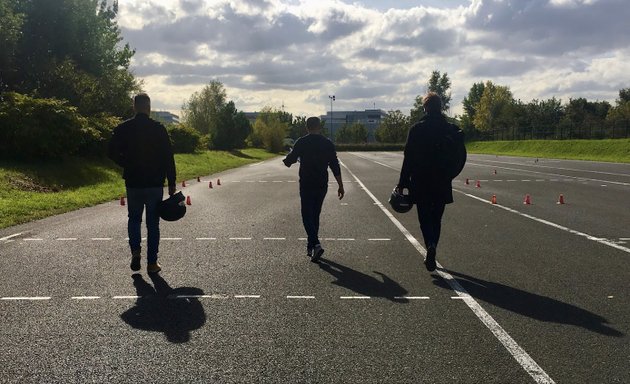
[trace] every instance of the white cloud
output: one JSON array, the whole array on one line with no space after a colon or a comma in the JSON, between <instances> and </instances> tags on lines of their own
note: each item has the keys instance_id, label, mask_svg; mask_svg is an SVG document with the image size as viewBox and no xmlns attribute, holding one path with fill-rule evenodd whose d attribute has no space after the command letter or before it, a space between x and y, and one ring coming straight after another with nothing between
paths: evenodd
<instances>
[{"instance_id":1,"label":"white cloud","mask_svg":"<svg viewBox=\"0 0 630 384\"><path fill-rule=\"evenodd\" d=\"M447 72L452 82L452 111L461 113L461 102L474 82L489 80L510 87L516 97L524 101L555 96L567 101L569 97L589 97L614 101L630 70L630 54L627 48L630 34L630 9L624 0L455 0L447 2L435 0L378 1L302 0L119 0L119 22L124 38L137 52L131 68L144 82L157 107L177 112L185 99L214 78L222 82L239 110L252 111L270 105L295 114L318 115L329 109L328 95L336 93L335 109L359 110L373 107L409 111L417 95L426 91L426 83L432 70Z\"/></svg>"}]
</instances>

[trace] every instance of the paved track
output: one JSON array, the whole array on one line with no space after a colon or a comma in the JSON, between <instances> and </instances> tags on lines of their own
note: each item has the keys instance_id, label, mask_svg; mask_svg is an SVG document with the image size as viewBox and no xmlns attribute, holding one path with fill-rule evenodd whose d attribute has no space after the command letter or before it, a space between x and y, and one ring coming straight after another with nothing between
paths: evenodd
<instances>
[{"instance_id":1,"label":"paved track","mask_svg":"<svg viewBox=\"0 0 630 384\"><path fill-rule=\"evenodd\" d=\"M276 159L211 176L215 188L190 180L184 191L193 201L184 221L162 224L161 262L165 270L156 278L129 272L124 209L114 202L0 231L0 382L148 382L487 383L630 383L630 259L629 165L470 155L468 166L455 182L455 204L448 206L437 260L443 268L430 274L422 266L422 249L414 238L421 239L415 214L388 214L387 198L396 181L402 158L400 153L341 153L347 197L339 201L333 184L323 208L321 233L326 251L322 264L309 263L299 213L297 168L287 169ZM532 205L523 205L524 194L530 194ZM567 204L555 204L562 193ZM494 193L498 205L488 203Z\"/></svg>"}]
</instances>

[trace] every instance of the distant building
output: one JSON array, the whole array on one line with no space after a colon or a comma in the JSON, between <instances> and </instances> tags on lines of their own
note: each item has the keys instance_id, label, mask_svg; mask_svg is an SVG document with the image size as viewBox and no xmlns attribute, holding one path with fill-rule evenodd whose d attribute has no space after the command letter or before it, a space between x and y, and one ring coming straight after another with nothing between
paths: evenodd
<instances>
[{"instance_id":1,"label":"distant building","mask_svg":"<svg viewBox=\"0 0 630 384\"><path fill-rule=\"evenodd\" d=\"M355 123L359 123L365 126L368 132L368 142L372 142L376 141L375 136L375 131L380 125L382 120L387 116L386 112L380 109L367 109L363 111L333 111L331 120L331 112L320 116L321 120L327 120L325 125L329 132L330 136L333 140L338 129L347 124L350 125Z\"/></svg>"},{"instance_id":2,"label":"distant building","mask_svg":"<svg viewBox=\"0 0 630 384\"><path fill-rule=\"evenodd\" d=\"M179 123L179 116L178 116L167 111L152 111L151 113L151 117L155 120L162 122L164 124L172 124Z\"/></svg>"}]
</instances>

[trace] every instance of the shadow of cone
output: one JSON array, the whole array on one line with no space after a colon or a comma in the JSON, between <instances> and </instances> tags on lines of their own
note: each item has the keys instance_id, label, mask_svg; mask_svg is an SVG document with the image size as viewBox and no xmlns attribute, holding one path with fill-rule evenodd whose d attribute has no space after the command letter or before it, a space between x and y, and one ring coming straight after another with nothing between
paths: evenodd
<instances>
[{"instance_id":1,"label":"shadow of cone","mask_svg":"<svg viewBox=\"0 0 630 384\"><path fill-rule=\"evenodd\" d=\"M125 206L126 205L125 201L125 197L123 196L121 196L120 199L120 204L121 206Z\"/></svg>"},{"instance_id":2,"label":"shadow of cone","mask_svg":"<svg viewBox=\"0 0 630 384\"><path fill-rule=\"evenodd\" d=\"M186 205L191 205L191 200L190 196L187 196L186 201Z\"/></svg>"},{"instance_id":3,"label":"shadow of cone","mask_svg":"<svg viewBox=\"0 0 630 384\"><path fill-rule=\"evenodd\" d=\"M529 194L526 194L525 197L523 204L528 205L532 204L531 203L531 198Z\"/></svg>"},{"instance_id":4,"label":"shadow of cone","mask_svg":"<svg viewBox=\"0 0 630 384\"><path fill-rule=\"evenodd\" d=\"M561 205L565 204L564 198L563 194L560 194L558 199L557 204Z\"/></svg>"}]
</instances>

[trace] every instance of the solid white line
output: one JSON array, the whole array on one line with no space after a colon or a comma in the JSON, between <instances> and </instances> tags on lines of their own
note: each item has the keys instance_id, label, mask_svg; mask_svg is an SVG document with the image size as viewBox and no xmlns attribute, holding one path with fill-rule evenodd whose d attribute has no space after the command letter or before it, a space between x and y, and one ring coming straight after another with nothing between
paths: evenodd
<instances>
[{"instance_id":1,"label":"solid white line","mask_svg":"<svg viewBox=\"0 0 630 384\"><path fill-rule=\"evenodd\" d=\"M21 300L32 301L36 301L49 300L52 298L50 297L2 297L0 300L15 301Z\"/></svg>"},{"instance_id":2,"label":"solid white line","mask_svg":"<svg viewBox=\"0 0 630 384\"><path fill-rule=\"evenodd\" d=\"M13 238L22 235L22 233L18 233L4 237L0 238L0 241L5 241Z\"/></svg>"},{"instance_id":3,"label":"solid white line","mask_svg":"<svg viewBox=\"0 0 630 384\"><path fill-rule=\"evenodd\" d=\"M315 296L293 296L289 295L285 297L288 299L315 299Z\"/></svg>"},{"instance_id":4,"label":"solid white line","mask_svg":"<svg viewBox=\"0 0 630 384\"><path fill-rule=\"evenodd\" d=\"M252 238L250 237L230 237L229 240L252 240Z\"/></svg>"},{"instance_id":5,"label":"solid white line","mask_svg":"<svg viewBox=\"0 0 630 384\"><path fill-rule=\"evenodd\" d=\"M286 238L284 237L274 238L266 237L262 239L265 240L286 240Z\"/></svg>"},{"instance_id":6,"label":"solid white line","mask_svg":"<svg viewBox=\"0 0 630 384\"><path fill-rule=\"evenodd\" d=\"M363 299L371 299L371 297L369 296L340 296L340 299L344 300Z\"/></svg>"},{"instance_id":7,"label":"solid white line","mask_svg":"<svg viewBox=\"0 0 630 384\"><path fill-rule=\"evenodd\" d=\"M70 298L74 300L92 300L99 299L102 297L98 296L74 296Z\"/></svg>"},{"instance_id":8,"label":"solid white line","mask_svg":"<svg viewBox=\"0 0 630 384\"><path fill-rule=\"evenodd\" d=\"M259 298L262 296L258 295L234 295L234 298Z\"/></svg>"},{"instance_id":9,"label":"solid white line","mask_svg":"<svg viewBox=\"0 0 630 384\"><path fill-rule=\"evenodd\" d=\"M443 271L441 265L437 263L439 270L435 270L442 277L459 296L470 298L464 301L473 312L504 346L530 376L538 383L555 383L547 374L531 357L528 353L517 344L514 340L467 292L449 273ZM426 256L426 251L404 226L393 216L367 188L349 168L342 161L341 164L380 208L385 214L404 235L422 256Z\"/></svg>"},{"instance_id":10,"label":"solid white line","mask_svg":"<svg viewBox=\"0 0 630 384\"><path fill-rule=\"evenodd\" d=\"M583 237L589 240L595 241L601 244L606 245L625 252L630 254L630 248L624 247L606 239L593 236L586 233L571 229L555 223L529 215L508 207L497 204L493 204L492 203L493 207L497 207L516 214L521 216L538 222L567 232L573 234ZM473 195L454 189L452 190L463 194L467 196L485 203L491 204L491 202Z\"/></svg>"},{"instance_id":11,"label":"solid white line","mask_svg":"<svg viewBox=\"0 0 630 384\"><path fill-rule=\"evenodd\" d=\"M553 167L536 164L535 166L527 164L500 161L496 161L483 159L479 159L475 161L483 161L495 163L513 165L533 167L540 168L547 168L555 170L562 170L580 172L585 172L599 174L619 176L625 176L625 177L629 176L628 174L614 173L610 172L594 171L581 169L577 169L557 167Z\"/></svg>"}]
</instances>

